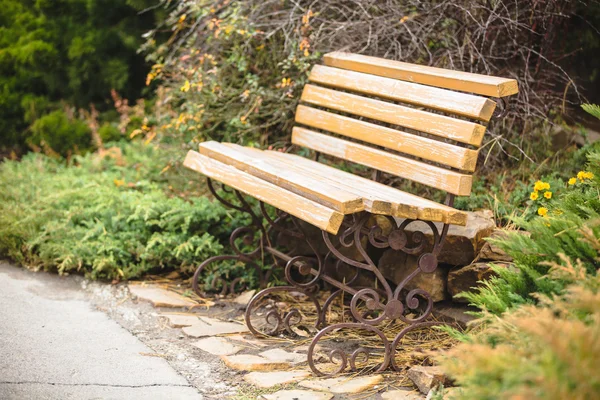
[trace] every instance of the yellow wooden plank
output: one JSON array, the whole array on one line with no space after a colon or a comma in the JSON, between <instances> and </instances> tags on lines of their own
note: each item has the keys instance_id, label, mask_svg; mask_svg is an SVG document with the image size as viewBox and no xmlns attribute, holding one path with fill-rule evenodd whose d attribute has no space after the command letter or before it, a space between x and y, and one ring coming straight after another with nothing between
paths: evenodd
<instances>
[{"instance_id":1,"label":"yellow wooden plank","mask_svg":"<svg viewBox=\"0 0 600 400\"><path fill-rule=\"evenodd\" d=\"M340 52L334 52L324 55L325 65L356 71L438 87L496 97L503 97L518 93L518 84L515 79L511 79L433 67L350 53Z\"/></svg>"},{"instance_id":2,"label":"yellow wooden plank","mask_svg":"<svg viewBox=\"0 0 600 400\"><path fill-rule=\"evenodd\" d=\"M307 84L304 88L301 100L311 104L381 121L420 131L444 138L479 146L484 136L486 129L483 125L408 107L344 92Z\"/></svg>"},{"instance_id":3,"label":"yellow wooden plank","mask_svg":"<svg viewBox=\"0 0 600 400\"><path fill-rule=\"evenodd\" d=\"M341 139L308 130L303 128L295 127L292 134L292 143L309 148L336 157L354 162L382 171L458 195L465 196L470 194L472 183L472 176L438 167L373 148Z\"/></svg>"},{"instance_id":4,"label":"yellow wooden plank","mask_svg":"<svg viewBox=\"0 0 600 400\"><path fill-rule=\"evenodd\" d=\"M319 65L315 65L309 76L310 81L324 85L371 95L455 114L484 121L489 121L496 107L496 102L480 96L443 89L369 74Z\"/></svg>"},{"instance_id":5,"label":"yellow wooden plank","mask_svg":"<svg viewBox=\"0 0 600 400\"><path fill-rule=\"evenodd\" d=\"M271 157L286 162L290 168L297 168L307 171L311 171L322 179L330 179L354 187L357 193L367 193L372 196L390 201L397 206L391 214L399 217L437 222L442 222L457 225L465 225L467 220L467 213L453 208L391 187L338 169L297 155L272 151L263 151Z\"/></svg>"},{"instance_id":6,"label":"yellow wooden plank","mask_svg":"<svg viewBox=\"0 0 600 400\"><path fill-rule=\"evenodd\" d=\"M296 112L296 122L312 127L325 130L366 142L381 146L407 154L446 165L451 167L468 171L474 171L477 161L478 151L412 134L344 116L305 106L299 105Z\"/></svg>"},{"instance_id":7,"label":"yellow wooden plank","mask_svg":"<svg viewBox=\"0 0 600 400\"><path fill-rule=\"evenodd\" d=\"M361 180L378 185L377 183L336 169L328 174L322 174L318 173L322 164L302 157L298 159L283 159L278 156L285 153L275 151L263 151L255 148L245 147L230 143L225 143L225 145L245 152L256 157L268 158L275 167L282 169L287 169L300 172L300 173L309 174L331 186L339 188L362 198L364 209L374 214L393 215L398 205L391 200L382 195L382 190L376 190L364 183L359 180ZM415 218L417 217L417 211L408 207L403 207L404 213ZM336 170L347 175L342 176L335 174ZM382 184L385 190L390 188Z\"/></svg>"},{"instance_id":8,"label":"yellow wooden plank","mask_svg":"<svg viewBox=\"0 0 600 400\"><path fill-rule=\"evenodd\" d=\"M283 188L345 214L349 214L365 210L362 197L328 184L307 173L299 173L293 170L278 168L272 165L259 154L248 154L238 149L213 141L200 143L199 152L216 160L235 167L243 171L272 183Z\"/></svg>"},{"instance_id":9,"label":"yellow wooden plank","mask_svg":"<svg viewBox=\"0 0 600 400\"><path fill-rule=\"evenodd\" d=\"M184 162L184 166L225 184L239 191L254 197L287 213L308 222L325 231L336 234L343 220L343 214L320 204L237 169L194 151L189 151Z\"/></svg>"}]
</instances>

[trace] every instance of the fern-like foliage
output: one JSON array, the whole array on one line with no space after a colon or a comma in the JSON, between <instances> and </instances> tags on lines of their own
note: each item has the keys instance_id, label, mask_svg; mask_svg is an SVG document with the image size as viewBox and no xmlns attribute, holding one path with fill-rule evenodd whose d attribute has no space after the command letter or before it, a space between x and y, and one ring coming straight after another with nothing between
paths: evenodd
<instances>
[{"instance_id":1,"label":"fern-like foliage","mask_svg":"<svg viewBox=\"0 0 600 400\"><path fill-rule=\"evenodd\" d=\"M525 235L515 232L502 239L497 239L493 242L514 258L516 268L507 269L499 267L495 269L497 276L488 281L478 291L464 295L471 303L483 310L499 315L511 309L527 304L534 304L538 295L551 295L563 293L569 282L548 274L550 268L548 263L560 261L559 253L575 260L580 260L587 274L594 276L600 267L598 255L589 237L600 238L600 152L592 151L589 155L586 170L593 173L594 178L565 189L553 202L551 211L548 217L544 218L537 216L530 220L521 219L514 221L531 235Z\"/></svg>"},{"instance_id":2,"label":"fern-like foliage","mask_svg":"<svg viewBox=\"0 0 600 400\"><path fill-rule=\"evenodd\" d=\"M600 106L595 104L582 104L582 106L581 107L587 112L597 118L600 119Z\"/></svg>"}]
</instances>

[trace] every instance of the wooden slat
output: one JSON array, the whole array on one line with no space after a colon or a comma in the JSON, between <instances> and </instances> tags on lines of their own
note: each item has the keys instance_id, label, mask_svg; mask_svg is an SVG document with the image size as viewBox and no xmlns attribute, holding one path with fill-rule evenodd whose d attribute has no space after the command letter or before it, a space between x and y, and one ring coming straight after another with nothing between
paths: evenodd
<instances>
[{"instance_id":1,"label":"wooden slat","mask_svg":"<svg viewBox=\"0 0 600 400\"><path fill-rule=\"evenodd\" d=\"M353 187L359 192L367 192L378 198L382 198L392 202L398 206L391 215L399 217L452 224L465 226L467 219L467 213L453 208L391 187L318 162L313 161L297 155L272 151L264 151L271 157L283 161L290 167L312 172L321 178L335 180Z\"/></svg>"},{"instance_id":2,"label":"wooden slat","mask_svg":"<svg viewBox=\"0 0 600 400\"><path fill-rule=\"evenodd\" d=\"M479 124L428 112L383 101L307 84L304 88L301 99L308 103L397 125L468 144L480 146L486 130L484 126Z\"/></svg>"},{"instance_id":3,"label":"wooden slat","mask_svg":"<svg viewBox=\"0 0 600 400\"><path fill-rule=\"evenodd\" d=\"M472 176L444 169L366 146L308 130L303 128L295 127L292 134L292 143L309 148L336 157L344 159L420 183L458 195L463 196L470 194L472 183Z\"/></svg>"},{"instance_id":4,"label":"wooden slat","mask_svg":"<svg viewBox=\"0 0 600 400\"><path fill-rule=\"evenodd\" d=\"M356 71L438 87L496 97L503 97L518 93L518 84L516 80L433 67L426 66L344 52L332 52L324 56L325 65Z\"/></svg>"},{"instance_id":5,"label":"wooden slat","mask_svg":"<svg viewBox=\"0 0 600 400\"><path fill-rule=\"evenodd\" d=\"M263 151L255 148L247 147L243 147L236 144L226 143L225 145L240 150L257 157L268 158L273 165L281 169L288 169L305 174L310 174L315 177L332 186L354 194L363 198L364 209L374 214L393 215L398 205L398 204L382 195L382 191L378 188L373 188L366 184L356 185L357 181L348 178L355 178L379 185L375 182L343 172L347 176L339 176L334 173L328 174L320 174L316 173L322 164L301 157L297 162L290 162L290 159L282 159L277 156L284 153L273 151ZM408 215L412 215L415 219L417 216L417 210L408 206L402 206L403 212ZM307 161L308 165L302 165L303 161ZM381 185L386 189L391 189L384 185Z\"/></svg>"},{"instance_id":6,"label":"wooden slat","mask_svg":"<svg viewBox=\"0 0 600 400\"><path fill-rule=\"evenodd\" d=\"M184 162L184 166L221 182L235 189L252 196L262 201L314 225L321 229L334 234L338 231L343 219L343 214L263 180L239 170L234 167L227 165L193 151L189 151Z\"/></svg>"},{"instance_id":7,"label":"wooden slat","mask_svg":"<svg viewBox=\"0 0 600 400\"><path fill-rule=\"evenodd\" d=\"M312 127L325 130L366 142L381 146L407 154L443 164L452 167L468 171L474 171L476 165L478 153L477 151L389 128L363 121L305 106L299 105L296 112L296 122Z\"/></svg>"},{"instance_id":8,"label":"wooden slat","mask_svg":"<svg viewBox=\"0 0 600 400\"><path fill-rule=\"evenodd\" d=\"M319 65L315 65L309 76L309 81L325 85L371 95L455 114L484 121L489 121L496 107L496 103L484 97L463 93L448 90L369 74Z\"/></svg>"},{"instance_id":9,"label":"wooden slat","mask_svg":"<svg viewBox=\"0 0 600 400\"><path fill-rule=\"evenodd\" d=\"M316 178L312 175L291 170L278 168L270 164L259 154L250 154L214 141L200 143L199 152L216 160L235 167L243 171L321 204L345 214L349 214L365 210L362 197L328 184Z\"/></svg>"}]
</instances>

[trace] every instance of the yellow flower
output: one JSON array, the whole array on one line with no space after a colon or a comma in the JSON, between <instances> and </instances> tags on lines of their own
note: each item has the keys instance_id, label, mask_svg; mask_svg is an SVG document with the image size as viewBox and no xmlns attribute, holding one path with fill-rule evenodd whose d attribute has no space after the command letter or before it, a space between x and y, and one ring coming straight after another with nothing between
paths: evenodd
<instances>
[{"instance_id":1,"label":"yellow flower","mask_svg":"<svg viewBox=\"0 0 600 400\"><path fill-rule=\"evenodd\" d=\"M551 199L552 195L552 192L548 191L547 190L544 194L544 197L547 199Z\"/></svg>"},{"instance_id":2,"label":"yellow flower","mask_svg":"<svg viewBox=\"0 0 600 400\"><path fill-rule=\"evenodd\" d=\"M543 183L543 189L541 190L549 190L550 188L550 184L546 182Z\"/></svg>"},{"instance_id":3,"label":"yellow flower","mask_svg":"<svg viewBox=\"0 0 600 400\"><path fill-rule=\"evenodd\" d=\"M116 179L112 182L114 182L115 186L119 187L125 184L125 181L123 180L118 180Z\"/></svg>"},{"instance_id":4,"label":"yellow flower","mask_svg":"<svg viewBox=\"0 0 600 400\"><path fill-rule=\"evenodd\" d=\"M547 216L548 212L548 209L545 207L540 207L537 212L539 215L544 217Z\"/></svg>"},{"instance_id":5,"label":"yellow flower","mask_svg":"<svg viewBox=\"0 0 600 400\"><path fill-rule=\"evenodd\" d=\"M539 197L539 195L537 191L535 191L530 194L530 199L534 201L538 199Z\"/></svg>"},{"instance_id":6,"label":"yellow flower","mask_svg":"<svg viewBox=\"0 0 600 400\"><path fill-rule=\"evenodd\" d=\"M583 181L586 179L593 179L594 175L593 173L584 171L580 171L577 175L577 178L582 181Z\"/></svg>"},{"instance_id":7,"label":"yellow flower","mask_svg":"<svg viewBox=\"0 0 600 400\"><path fill-rule=\"evenodd\" d=\"M538 191L543 190L544 184L542 181L539 180L534 183L534 191Z\"/></svg>"},{"instance_id":8,"label":"yellow flower","mask_svg":"<svg viewBox=\"0 0 600 400\"><path fill-rule=\"evenodd\" d=\"M189 80L186 80L182 87L179 89L183 92L188 92L191 86Z\"/></svg>"},{"instance_id":9,"label":"yellow flower","mask_svg":"<svg viewBox=\"0 0 600 400\"><path fill-rule=\"evenodd\" d=\"M575 185L577 181L577 178L575 177L573 177L569 179L568 184L571 185Z\"/></svg>"}]
</instances>

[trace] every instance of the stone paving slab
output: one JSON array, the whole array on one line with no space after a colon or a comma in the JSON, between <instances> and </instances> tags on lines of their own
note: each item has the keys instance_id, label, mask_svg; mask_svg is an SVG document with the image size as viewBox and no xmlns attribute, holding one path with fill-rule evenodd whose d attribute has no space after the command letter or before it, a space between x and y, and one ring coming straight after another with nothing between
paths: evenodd
<instances>
[{"instance_id":1,"label":"stone paving slab","mask_svg":"<svg viewBox=\"0 0 600 400\"><path fill-rule=\"evenodd\" d=\"M202 337L222 335L225 334L240 333L249 332L248 328L242 324L222 321L217 319L206 317L198 317L198 321L193 325L182 328L183 332L187 335L193 337Z\"/></svg>"},{"instance_id":2,"label":"stone paving slab","mask_svg":"<svg viewBox=\"0 0 600 400\"><path fill-rule=\"evenodd\" d=\"M242 306L246 306L254 296L256 294L256 290L251 290L245 292L238 296L233 300L234 303Z\"/></svg>"},{"instance_id":3,"label":"stone paving slab","mask_svg":"<svg viewBox=\"0 0 600 400\"><path fill-rule=\"evenodd\" d=\"M245 381L259 388L270 388L278 385L282 385L299 381L308 377L312 374L308 371L297 370L295 371L285 371L263 372L251 372L243 377Z\"/></svg>"},{"instance_id":4,"label":"stone paving slab","mask_svg":"<svg viewBox=\"0 0 600 400\"><path fill-rule=\"evenodd\" d=\"M156 307L180 308L181 307L192 307L198 304L187 297L182 296L177 293L155 286L133 285L129 285L129 291L134 295L140 299L151 302Z\"/></svg>"},{"instance_id":5,"label":"stone paving slab","mask_svg":"<svg viewBox=\"0 0 600 400\"><path fill-rule=\"evenodd\" d=\"M318 392L303 390L283 390L272 394L262 395L262 399L269 400L329 400L333 398L333 395L329 393Z\"/></svg>"},{"instance_id":6,"label":"stone paving slab","mask_svg":"<svg viewBox=\"0 0 600 400\"><path fill-rule=\"evenodd\" d=\"M307 361L307 355L303 354L288 352L282 349L276 348L259 353L259 355L271 361L280 362L289 362L293 364L298 364Z\"/></svg>"},{"instance_id":7,"label":"stone paving slab","mask_svg":"<svg viewBox=\"0 0 600 400\"><path fill-rule=\"evenodd\" d=\"M168 319L169 325L173 328L180 328L184 327L191 326L198 322L198 315L189 313L160 313L159 316Z\"/></svg>"},{"instance_id":8,"label":"stone paving slab","mask_svg":"<svg viewBox=\"0 0 600 400\"><path fill-rule=\"evenodd\" d=\"M288 362L280 362L272 361L257 355L241 354L242 355L221 356L221 358L228 367L240 371L263 371L286 370L291 368L293 366Z\"/></svg>"},{"instance_id":9,"label":"stone paving slab","mask_svg":"<svg viewBox=\"0 0 600 400\"><path fill-rule=\"evenodd\" d=\"M235 345L230 341L224 338L220 337L208 337L192 343L192 345L204 351L217 356L228 355L232 355L238 353L242 348Z\"/></svg>"},{"instance_id":10,"label":"stone paving slab","mask_svg":"<svg viewBox=\"0 0 600 400\"><path fill-rule=\"evenodd\" d=\"M344 377L346 376L326 379L316 379L301 381L299 386L311 389L329 392L337 394L346 393L359 393L372 388L383 381L383 375L368 375L355 378Z\"/></svg>"}]
</instances>

